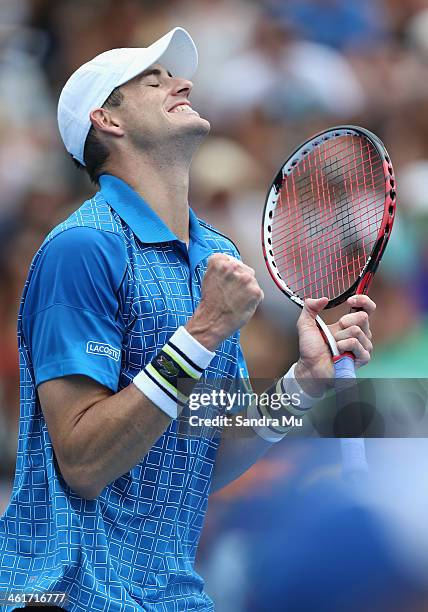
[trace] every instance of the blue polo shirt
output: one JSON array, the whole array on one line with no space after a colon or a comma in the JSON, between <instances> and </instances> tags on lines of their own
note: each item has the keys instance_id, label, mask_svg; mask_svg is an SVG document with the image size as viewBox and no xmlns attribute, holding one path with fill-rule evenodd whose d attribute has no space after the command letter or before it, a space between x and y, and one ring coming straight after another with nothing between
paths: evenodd
<instances>
[{"instance_id":1,"label":"blue polo shirt","mask_svg":"<svg viewBox=\"0 0 428 612\"><path fill-rule=\"evenodd\" d=\"M37 386L47 380L74 374L87 375L115 392L125 388L142 368L153 359L177 328L191 317L201 298L201 284L210 254L218 252L239 256L232 242L190 213L190 241L188 250L133 189L118 178L104 174L99 192L49 234L32 262L21 303L18 325L21 383L21 409L16 473L11 501L0 523L0 592L66 592L69 601L62 607L71 612L106 611L116 612L213 610L213 603L203 591L203 581L194 569L195 554L206 509L218 442L210 437L184 437L178 430L175 420L138 465L106 487L96 500L85 501L70 489L58 470L50 437L37 395ZM205 376L230 379L247 374L237 333L222 342ZM5 612L18 606L6 605Z\"/></svg>"}]
</instances>

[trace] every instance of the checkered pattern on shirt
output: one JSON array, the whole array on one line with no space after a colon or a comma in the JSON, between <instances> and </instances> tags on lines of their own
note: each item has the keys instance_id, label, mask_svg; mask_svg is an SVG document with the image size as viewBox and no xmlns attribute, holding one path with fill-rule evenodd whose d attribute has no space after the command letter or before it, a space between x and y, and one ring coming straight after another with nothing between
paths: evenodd
<instances>
[{"instance_id":1,"label":"checkered pattern on shirt","mask_svg":"<svg viewBox=\"0 0 428 612\"><path fill-rule=\"evenodd\" d=\"M173 423L141 462L106 488L95 502L83 500L71 491L56 470L52 446L36 394L31 357L22 332L20 315L18 326L21 380L21 412L16 475L11 502L0 524L0 590L31 592L68 592L68 604L64 607L71 612L94 610L118 612L212 610L212 602L203 592L203 581L193 568L195 555L205 512L218 442L214 439L183 437L177 433L177 422ZM29 281L45 244L59 233L76 226L84 226L121 235L126 247L127 267L127 282L121 297L126 330L123 342L119 389L123 388L156 354L176 329L187 321L200 301L202 280L207 261L202 261L191 275L184 253L174 243L146 244L139 242L132 231L104 201L101 194L97 194L50 234L33 260L23 297L24 302ZM238 376L237 367L239 340L236 334L222 344L206 373L211 378L234 378ZM201 224L212 251L239 255L231 242L205 224Z\"/></svg>"}]
</instances>

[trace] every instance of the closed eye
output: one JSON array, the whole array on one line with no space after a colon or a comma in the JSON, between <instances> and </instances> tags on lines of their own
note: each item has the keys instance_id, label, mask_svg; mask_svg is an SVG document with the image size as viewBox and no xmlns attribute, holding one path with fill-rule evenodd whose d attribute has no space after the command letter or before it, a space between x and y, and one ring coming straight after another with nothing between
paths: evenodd
<instances>
[{"instance_id":1,"label":"closed eye","mask_svg":"<svg viewBox=\"0 0 428 612\"><path fill-rule=\"evenodd\" d=\"M149 87L158 87L161 85L158 83L156 84L148 84Z\"/></svg>"}]
</instances>

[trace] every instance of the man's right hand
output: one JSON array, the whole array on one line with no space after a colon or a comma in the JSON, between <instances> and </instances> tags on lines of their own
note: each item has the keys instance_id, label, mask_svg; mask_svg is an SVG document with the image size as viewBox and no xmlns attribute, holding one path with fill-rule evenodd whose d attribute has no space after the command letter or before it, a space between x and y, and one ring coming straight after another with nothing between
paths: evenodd
<instances>
[{"instance_id":1,"label":"man's right hand","mask_svg":"<svg viewBox=\"0 0 428 612\"><path fill-rule=\"evenodd\" d=\"M202 296L201 301L194 314L185 327L192 336L208 349L214 351L223 340L228 337L250 320L264 296L255 277L255 271L237 259L225 254L213 254L208 261L208 266L202 284Z\"/></svg>"}]
</instances>

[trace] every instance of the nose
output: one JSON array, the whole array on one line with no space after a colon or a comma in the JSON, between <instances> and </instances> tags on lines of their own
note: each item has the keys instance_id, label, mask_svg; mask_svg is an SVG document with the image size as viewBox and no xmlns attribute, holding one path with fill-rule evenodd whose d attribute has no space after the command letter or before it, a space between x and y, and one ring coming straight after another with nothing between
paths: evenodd
<instances>
[{"instance_id":1,"label":"nose","mask_svg":"<svg viewBox=\"0 0 428 612\"><path fill-rule=\"evenodd\" d=\"M177 77L173 77L173 82L174 80L172 91L173 95L183 95L187 98L190 94L193 88L193 83L189 80L183 78Z\"/></svg>"}]
</instances>

